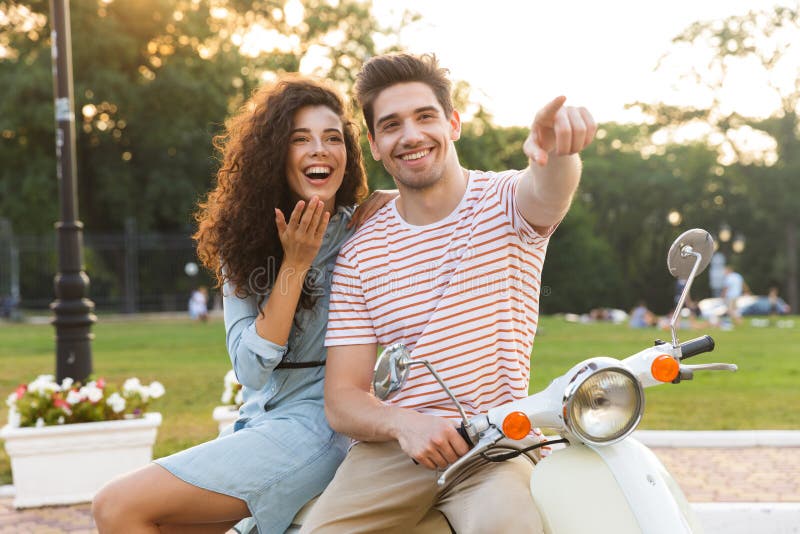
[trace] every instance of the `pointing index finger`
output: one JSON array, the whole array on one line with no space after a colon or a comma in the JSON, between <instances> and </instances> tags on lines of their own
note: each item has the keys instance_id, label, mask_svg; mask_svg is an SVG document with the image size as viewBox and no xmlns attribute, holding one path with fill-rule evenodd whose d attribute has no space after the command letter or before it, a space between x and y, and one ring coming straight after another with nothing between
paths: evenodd
<instances>
[{"instance_id":1,"label":"pointing index finger","mask_svg":"<svg viewBox=\"0 0 800 534\"><path fill-rule=\"evenodd\" d=\"M555 121L556 115L566 101L566 96L561 95L557 97L544 106L537 114L534 121L536 123L543 123L546 125L552 125Z\"/></svg>"}]
</instances>

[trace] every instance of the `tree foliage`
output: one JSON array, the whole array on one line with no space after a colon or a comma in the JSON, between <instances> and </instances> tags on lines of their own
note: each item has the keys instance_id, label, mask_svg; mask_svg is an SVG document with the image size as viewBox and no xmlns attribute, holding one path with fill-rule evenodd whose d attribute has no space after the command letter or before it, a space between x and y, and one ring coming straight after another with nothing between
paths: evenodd
<instances>
[{"instance_id":1,"label":"tree foliage","mask_svg":"<svg viewBox=\"0 0 800 534\"><path fill-rule=\"evenodd\" d=\"M800 112L800 13L797 7L778 7L713 21L694 23L673 40L674 48L661 61L660 68L668 68L676 59L681 62L682 77L678 86L685 91L700 91L706 98L706 105L693 107L651 103L636 103L652 120L651 131L670 131L691 124L707 127L707 142L717 150L719 161L734 169L740 180L717 191L727 210L720 213L715 226L725 221L750 237L747 253L740 262L752 288L764 292L769 284L780 281L794 310L798 310L798 227L800 220L800 124L797 117ZM763 90L758 94L749 96L772 106L768 116L751 116L737 110L729 101L731 91L747 81ZM760 147L752 140L761 140Z\"/></svg>"},{"instance_id":2,"label":"tree foliage","mask_svg":"<svg viewBox=\"0 0 800 534\"><path fill-rule=\"evenodd\" d=\"M362 62L377 52L375 38L382 34L389 43L393 29L380 26L370 14L370 3L356 0L290 2L217 0L72 0L70 4L77 147L78 212L88 234L119 233L132 218L139 232L191 233L193 212L199 198L211 187L217 163L211 141L227 116L239 108L255 88L282 72L302 70L335 80L346 94ZM54 222L59 219L55 151L49 7L48 1L0 1L0 110L0 217L10 219L15 234L52 235ZM186 251L177 252L172 259L153 255L139 268L141 300L169 298L189 282L173 265ZM95 290L118 301L125 285L125 273L117 250L86 249L87 268ZM43 302L52 299L47 281L55 270L43 265L35 253L21 257L22 298Z\"/></svg>"},{"instance_id":3,"label":"tree foliage","mask_svg":"<svg viewBox=\"0 0 800 534\"><path fill-rule=\"evenodd\" d=\"M88 229L121 230L127 217L136 217L140 230L187 230L198 196L209 188L215 167L211 140L228 114L240 106L253 89L279 72L305 70L339 81L346 91L363 60L376 53L374 35L392 30L379 26L370 14L370 4L354 0L328 1L308 0L305 5L272 1L250 2L215 0L72 0L71 5L80 214ZM45 232L57 218L52 90L47 1L0 2L0 47L0 83L6 92L0 106L0 156L5 163L0 172L0 209L18 231ZM39 218L32 220L28 212L31 205L40 206Z\"/></svg>"},{"instance_id":4,"label":"tree foliage","mask_svg":"<svg viewBox=\"0 0 800 534\"><path fill-rule=\"evenodd\" d=\"M642 297L655 311L666 312L671 308L673 282L665 267L666 248L682 230L699 226L714 231L725 221L748 237L746 253L735 258L753 290L762 293L773 279L783 280L788 291L797 280L796 229L800 218L798 104L800 97L800 72L790 66L797 53L797 10L783 8L693 25L675 39L674 48L660 63L665 70L676 57L685 74L679 83L703 87L706 104L636 103L651 118L647 124L602 124L595 142L582 154L585 172L572 209L552 238L544 268L541 310L583 312L595 307L629 308ZM210 139L256 87L281 72L301 70L332 78L347 95L362 62L379 51L377 42L392 42L394 28L383 28L372 18L370 2L343 0L71 0L80 215L89 232L119 232L132 217L139 231L191 233L191 214L199 197L210 188L216 165ZM0 1L0 133L0 217L9 218L17 234L50 234L58 215L48 1ZM521 148L528 128L497 126L481 106L465 123L457 147L464 167L499 171L528 165ZM766 117L751 117L727 105L726 93L740 63L757 68L773 96L774 112ZM119 295L123 284L119 264L100 249L86 253L95 286ZM392 188L392 179L370 155L367 140L361 139L372 188ZM168 291L168 284L151 282L167 263L152 258L140 273L151 294ZM688 143L677 134L687 124L704 126L706 137ZM462 111L471 106L468 84L455 82L456 108ZM758 131L767 144L757 150L742 141ZM708 295L706 277L697 280L695 297ZM400 24L415 20L410 14Z\"/></svg>"}]
</instances>

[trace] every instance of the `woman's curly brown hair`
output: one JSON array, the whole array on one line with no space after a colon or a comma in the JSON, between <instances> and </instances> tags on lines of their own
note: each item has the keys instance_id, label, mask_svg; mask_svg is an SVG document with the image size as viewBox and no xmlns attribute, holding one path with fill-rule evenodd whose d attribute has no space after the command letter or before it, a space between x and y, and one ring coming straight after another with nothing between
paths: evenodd
<instances>
[{"instance_id":1,"label":"woman's curly brown hair","mask_svg":"<svg viewBox=\"0 0 800 534\"><path fill-rule=\"evenodd\" d=\"M323 82L295 74L284 76L275 83L258 90L233 117L226 121L224 133L215 137L213 142L222 159L216 178L216 186L200 204L195 217L199 225L193 237L197 242L198 257L206 267L215 273L218 288L229 281L235 288L235 295L242 298L255 294L260 295L259 306L263 301L265 290L272 287L283 258L283 252L274 218L275 207L287 214L291 213L297 200L286 180L286 160L295 112L305 106L327 106L342 120L347 157L344 178L335 198L336 207L354 205L363 200L368 190L359 141L359 132L338 92ZM314 305L313 291L304 291L297 308L309 309ZM257 273L264 287L252 288L251 278Z\"/></svg>"}]
</instances>

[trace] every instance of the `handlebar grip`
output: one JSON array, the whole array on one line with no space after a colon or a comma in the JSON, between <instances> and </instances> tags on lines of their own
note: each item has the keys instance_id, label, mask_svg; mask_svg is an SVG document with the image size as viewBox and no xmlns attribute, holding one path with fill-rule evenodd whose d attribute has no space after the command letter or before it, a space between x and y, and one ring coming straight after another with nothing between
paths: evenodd
<instances>
[{"instance_id":1,"label":"handlebar grip","mask_svg":"<svg viewBox=\"0 0 800 534\"><path fill-rule=\"evenodd\" d=\"M459 434L464 440L467 444L470 450L474 447L474 443L471 440L464 426L463 421L456 429ZM419 462L412 458L412 460L415 465L419 465Z\"/></svg>"},{"instance_id":2,"label":"handlebar grip","mask_svg":"<svg viewBox=\"0 0 800 534\"><path fill-rule=\"evenodd\" d=\"M464 425L463 421L456 429L461 436L467 444L468 445L470 449L474 446L474 444L470 438L464 426Z\"/></svg>"},{"instance_id":3,"label":"handlebar grip","mask_svg":"<svg viewBox=\"0 0 800 534\"><path fill-rule=\"evenodd\" d=\"M705 335L685 342L680 345L681 349L681 360L687 359L691 357L699 354L713 351L715 347L715 342L709 335Z\"/></svg>"}]
</instances>

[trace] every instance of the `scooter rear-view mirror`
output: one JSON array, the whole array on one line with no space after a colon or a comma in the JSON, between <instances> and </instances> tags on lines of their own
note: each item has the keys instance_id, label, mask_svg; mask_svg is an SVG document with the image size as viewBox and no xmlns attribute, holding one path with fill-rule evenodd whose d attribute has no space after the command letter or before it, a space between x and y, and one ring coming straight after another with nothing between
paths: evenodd
<instances>
[{"instance_id":1,"label":"scooter rear-view mirror","mask_svg":"<svg viewBox=\"0 0 800 534\"><path fill-rule=\"evenodd\" d=\"M411 360L410 355L406 347L400 344L396 344L387 348L382 352L377 361L374 369L373 384L374 395L381 400L385 400L389 399L402 389L408 377L410 367L409 363Z\"/></svg>"},{"instance_id":2,"label":"scooter rear-view mirror","mask_svg":"<svg viewBox=\"0 0 800 534\"><path fill-rule=\"evenodd\" d=\"M702 229L691 229L681 234L673 243L669 250L667 257L667 267L672 276L679 279L686 279L686 283L675 308L670 324L672 339L672 347L677 348L679 344L677 333L677 327L679 316L684 304L685 300L691 289L692 284L696 276L706 269L711 260L714 249L714 242L709 232Z\"/></svg>"},{"instance_id":3,"label":"scooter rear-view mirror","mask_svg":"<svg viewBox=\"0 0 800 534\"><path fill-rule=\"evenodd\" d=\"M697 258L692 252L698 253L701 257L695 275L699 274L705 270L710 262L714 249L714 241L708 231L701 229L691 229L680 235L673 243L669 250L667 258L667 264L670 274L679 279L688 279L694 268Z\"/></svg>"}]
</instances>

